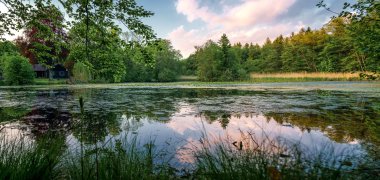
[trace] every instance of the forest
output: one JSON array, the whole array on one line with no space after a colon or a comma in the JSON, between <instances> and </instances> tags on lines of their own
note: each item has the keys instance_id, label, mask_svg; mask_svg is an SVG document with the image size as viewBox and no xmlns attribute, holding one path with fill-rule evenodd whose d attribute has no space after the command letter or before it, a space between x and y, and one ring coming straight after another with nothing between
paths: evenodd
<instances>
[{"instance_id":1,"label":"forest","mask_svg":"<svg viewBox=\"0 0 380 180\"><path fill-rule=\"evenodd\" d=\"M196 76L199 81L241 81L248 80L251 73L304 72L362 72L363 78L370 79L378 78L377 74L380 70L380 42L379 3L371 0L361 1L356 4L345 4L345 9L320 29L303 28L296 32L285 36L281 35L272 40L268 38L262 46L256 43L231 43L227 34L223 34L217 42L210 40L199 46L195 47L196 51L187 58L183 59L179 51L174 49L169 40L157 38L152 28L144 24L140 19L155 15L154 13L146 10L132 1L122 1L118 3L100 4L95 0L86 5L79 1L72 0L60 2L65 12L49 1L39 0L32 6L24 1L6 0L2 4L8 5L9 11L1 13L2 21L0 35L11 34L15 30L24 30L22 35L11 41L3 39L0 43L0 78L4 80L5 84L15 85L32 83L35 76L31 65L40 64L47 69L49 79L53 76L52 70L57 64L61 64L67 69L70 83L80 83L159 82L166 82L177 81L181 75ZM326 8L322 1L317 5L321 8ZM120 24L124 24L127 28L121 28ZM65 18L64 13L70 16ZM22 69L22 73L17 72Z\"/></svg>"}]
</instances>

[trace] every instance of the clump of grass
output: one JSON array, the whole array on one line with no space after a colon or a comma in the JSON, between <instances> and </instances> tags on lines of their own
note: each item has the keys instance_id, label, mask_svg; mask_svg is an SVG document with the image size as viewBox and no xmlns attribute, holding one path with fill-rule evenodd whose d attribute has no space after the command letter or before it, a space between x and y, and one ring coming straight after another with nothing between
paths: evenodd
<instances>
[{"instance_id":1,"label":"clump of grass","mask_svg":"<svg viewBox=\"0 0 380 180\"><path fill-rule=\"evenodd\" d=\"M34 143L20 136L15 139L11 139L5 135L0 135L0 179L52 179L59 176L55 170L59 163L60 159L60 155L62 151L62 147L57 143L51 143L51 141L44 139ZM55 141L60 141L59 139L55 139Z\"/></svg>"},{"instance_id":2,"label":"clump of grass","mask_svg":"<svg viewBox=\"0 0 380 180\"><path fill-rule=\"evenodd\" d=\"M349 73L327 72L293 72L291 73L252 73L250 76L252 81L261 81L266 82L264 81L273 82L295 81L325 81L338 80L347 81L356 80L360 80L360 74L362 73Z\"/></svg>"},{"instance_id":3,"label":"clump of grass","mask_svg":"<svg viewBox=\"0 0 380 180\"><path fill-rule=\"evenodd\" d=\"M143 147L145 148L139 148L136 137L129 141L124 138L124 140L116 140L116 141L100 145L100 147L87 147L83 149L79 148L71 152L67 153L62 162L63 165L61 169L65 179L168 179L174 174L165 166L159 166L153 163L155 155L154 146L153 142L150 142Z\"/></svg>"},{"instance_id":4,"label":"clump of grass","mask_svg":"<svg viewBox=\"0 0 380 180\"><path fill-rule=\"evenodd\" d=\"M201 179L347 179L368 178L372 175L362 173L352 162L353 157L348 153L338 156L334 155L334 151L333 147L328 145L319 152L314 152L314 154L307 154L301 151L302 146L298 144L291 145L287 142L282 142L277 139L271 139L266 136L261 140L250 133L242 133L243 137L241 141L233 141L220 139L216 141L208 139L206 135L201 140L201 146L195 153L196 162L194 176Z\"/></svg>"}]
</instances>

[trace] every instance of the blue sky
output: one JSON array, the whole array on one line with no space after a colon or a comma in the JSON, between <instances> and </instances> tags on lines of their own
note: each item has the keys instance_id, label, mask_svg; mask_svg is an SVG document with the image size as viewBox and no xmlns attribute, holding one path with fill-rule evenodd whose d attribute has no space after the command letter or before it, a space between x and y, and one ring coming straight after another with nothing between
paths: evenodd
<instances>
[{"instance_id":1,"label":"blue sky","mask_svg":"<svg viewBox=\"0 0 380 180\"><path fill-rule=\"evenodd\" d=\"M310 26L313 30L322 27L330 18L333 14L323 9L317 8L316 5L321 0L137 0L138 4L155 13L154 16L144 20L144 22L153 27L158 37L168 39L172 42L174 48L180 50L185 58L194 51L194 46L200 46L208 40L218 40L223 33L226 33L232 43L240 42L247 43L251 42L261 44L268 37L273 39L281 34L286 36L294 32L298 32L300 28ZM339 12L344 2L343 0L327 0L328 6L333 10Z\"/></svg>"}]
</instances>

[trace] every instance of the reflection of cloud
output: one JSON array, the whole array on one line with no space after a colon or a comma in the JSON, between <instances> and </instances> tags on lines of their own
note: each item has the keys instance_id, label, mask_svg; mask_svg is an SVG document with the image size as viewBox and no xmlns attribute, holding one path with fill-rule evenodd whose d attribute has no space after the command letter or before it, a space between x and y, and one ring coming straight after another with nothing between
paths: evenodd
<instances>
[{"instance_id":1,"label":"reflection of cloud","mask_svg":"<svg viewBox=\"0 0 380 180\"><path fill-rule=\"evenodd\" d=\"M311 130L310 132L304 131L295 126L284 126L271 119L268 121L266 117L262 115L252 116L254 117L246 116L242 116L239 118L232 116L230 122L225 130L221 126L219 122L215 121L211 123L201 122L204 117L182 116L183 112L188 112L189 108L186 108L181 108L178 113L173 116L170 122L166 124L169 129L179 135L181 139L185 139L187 143L183 146L177 148L177 157L181 162L190 163L194 161L192 158L192 153L201 146L199 140L203 137L202 133L205 133L213 143L224 142L227 136L229 140L228 143L232 143L234 141L242 141L242 139L247 137L242 136L242 132L244 133L251 132L258 142L262 142L268 138L273 140L279 138L291 143L299 143L306 149L311 152L320 153L327 149L329 149L337 156L343 153L350 151L354 152L355 148L358 148L359 145L354 142L346 144L334 142L330 139L322 132L315 130Z\"/></svg>"}]
</instances>

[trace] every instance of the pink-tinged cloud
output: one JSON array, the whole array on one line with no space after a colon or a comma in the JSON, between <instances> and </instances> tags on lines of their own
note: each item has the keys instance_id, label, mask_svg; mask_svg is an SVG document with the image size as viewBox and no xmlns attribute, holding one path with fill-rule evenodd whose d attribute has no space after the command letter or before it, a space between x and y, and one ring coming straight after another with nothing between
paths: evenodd
<instances>
[{"instance_id":1,"label":"pink-tinged cloud","mask_svg":"<svg viewBox=\"0 0 380 180\"><path fill-rule=\"evenodd\" d=\"M228 29L215 29L209 28L193 30L186 31L183 25L177 28L168 34L167 38L172 42L174 48L180 50L182 54L185 58L195 51L195 46L200 46L204 44L207 40L211 40L216 41L221 37L223 33L226 33L232 43L238 43L236 42L247 43L256 43L260 44L264 43L267 37L273 39L281 34L287 36L291 34L291 32L298 32L300 28L306 26L300 22L296 23L298 24L289 23L273 25L274 26L262 26L258 27L254 26L252 28L238 29L226 30Z\"/></svg>"},{"instance_id":2,"label":"pink-tinged cloud","mask_svg":"<svg viewBox=\"0 0 380 180\"><path fill-rule=\"evenodd\" d=\"M287 9L297 0L245 0L240 4L232 7L226 6L223 9L222 13L216 13L211 11L209 7L199 5L199 0L178 0L176 4L176 8L177 12L186 16L188 21L191 22L197 19L199 19L203 21L210 26L216 27L221 26L229 29L240 28L254 25L258 23L261 23L273 20L275 18L279 15L287 11Z\"/></svg>"},{"instance_id":3,"label":"pink-tinged cloud","mask_svg":"<svg viewBox=\"0 0 380 180\"><path fill-rule=\"evenodd\" d=\"M224 5L221 1L219 6L223 6L223 10L219 13L213 12L207 5L200 6L200 0L178 0L176 3L176 9L179 14L185 15L188 21L192 22L196 20L202 20L206 25L201 29L186 30L184 26L180 26L169 33L167 38L171 41L176 49L179 49L184 57L188 57L195 50L194 46L198 46L203 44L210 39L215 41L219 39L222 34L226 33L232 43L242 42L243 43L257 43L261 44L268 37L273 38L281 34L286 35L294 31L298 31L299 27L303 27L302 22L294 23L286 23L271 25L271 22L283 14L287 12L288 8L292 6L296 0L244 0L240 1L240 4L233 6Z\"/></svg>"}]
</instances>

